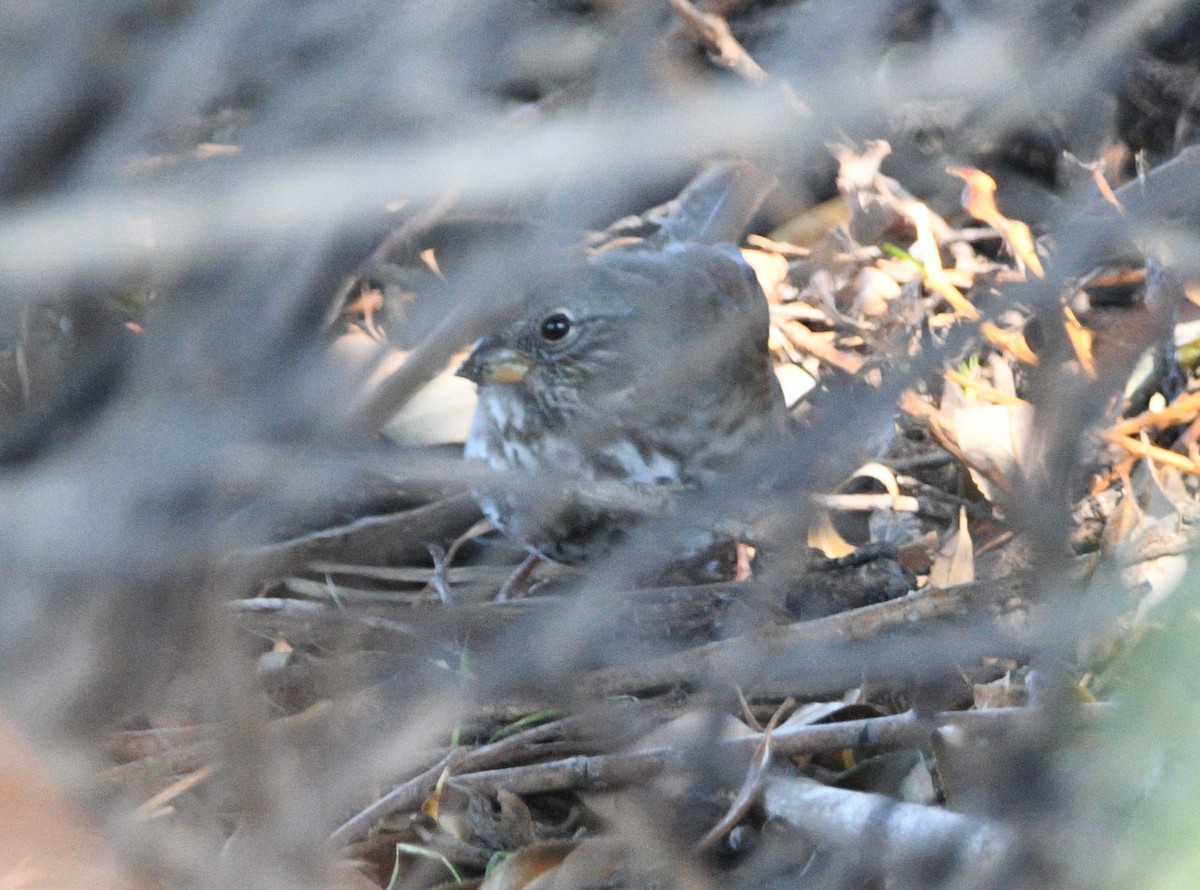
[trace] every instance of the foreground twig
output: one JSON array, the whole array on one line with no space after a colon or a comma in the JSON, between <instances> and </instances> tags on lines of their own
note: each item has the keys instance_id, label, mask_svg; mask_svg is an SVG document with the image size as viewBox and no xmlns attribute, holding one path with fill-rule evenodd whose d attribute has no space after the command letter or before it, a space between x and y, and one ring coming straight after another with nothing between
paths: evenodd
<instances>
[{"instance_id":1,"label":"foreground twig","mask_svg":"<svg viewBox=\"0 0 1200 890\"><path fill-rule=\"evenodd\" d=\"M897 875L912 875L915 869L925 868L928 875L933 862L958 873L962 886L991 886L970 881L988 875L995 878L1016 846L1016 833L1005 825L974 819L940 808L904 803L883 796L834 788L806 779L780 777L769 779L764 792L764 808L768 815L791 823L820 847L872 845L873 865L877 873L895 879Z\"/></svg>"},{"instance_id":2,"label":"foreground twig","mask_svg":"<svg viewBox=\"0 0 1200 890\"><path fill-rule=\"evenodd\" d=\"M389 563L397 555L425 555L424 543L453 537L477 520L479 513L475 500L468 492L440 499L425 506L386 515L364 517L346 525L307 534L282 542L255 548L242 555L242 559L270 566L296 567L313 560L333 560Z\"/></svg>"},{"instance_id":3,"label":"foreground twig","mask_svg":"<svg viewBox=\"0 0 1200 890\"><path fill-rule=\"evenodd\" d=\"M786 680L787 665L795 662L795 653L810 653L866 641L876 641L885 631L907 631L942 619L959 618L981 609L1028 596L1033 590L1033 580L1025 574L1000 580L940 589L928 589L894 600L784 627L770 627L754 634L720 641L643 663L599 670L582 679L575 687L595 696L631 693L681 684L696 684L716 678L728 683L757 684L764 695L773 681L789 683L781 692L788 695L815 695L836 687L841 680L852 684L862 669L860 660L841 658L826 666L827 675L821 676L811 673L801 680ZM991 629L972 633L982 654L997 645ZM962 643L948 638L948 645Z\"/></svg>"},{"instance_id":4,"label":"foreground twig","mask_svg":"<svg viewBox=\"0 0 1200 890\"><path fill-rule=\"evenodd\" d=\"M771 735L771 753L791 757L864 746L895 747L925 747L933 730L949 724L968 731L995 733L1014 729L1020 722L1047 717L1045 713L1029 708L999 708L980 711L946 712L925 715L912 711L897 715L831 724L775 729ZM647 781L673 764L682 763L680 752L665 746L634 752L573 757L543 763L455 775L454 783L488 795L503 789L519 795L614 787ZM765 734L753 734L722 742L724 749L749 756L764 742ZM1111 705L1082 705L1077 713L1086 723L1093 723L1113 713Z\"/></svg>"},{"instance_id":5,"label":"foreground twig","mask_svg":"<svg viewBox=\"0 0 1200 890\"><path fill-rule=\"evenodd\" d=\"M470 750L456 749L449 752L439 761L418 775L400 785L344 823L330 835L330 842L342 846L361 837L378 821L391 815L414 809L432 793L443 771L449 768L452 774L473 770L486 770L501 763L510 762L518 756L533 756L538 745L574 731L581 719L575 717L536 726L499 741Z\"/></svg>"}]
</instances>

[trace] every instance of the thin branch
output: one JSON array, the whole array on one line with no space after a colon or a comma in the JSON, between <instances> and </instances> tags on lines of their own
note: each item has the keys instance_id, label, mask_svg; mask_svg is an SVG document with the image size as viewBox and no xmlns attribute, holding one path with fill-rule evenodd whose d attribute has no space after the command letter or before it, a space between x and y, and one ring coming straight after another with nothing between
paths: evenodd
<instances>
[{"instance_id":1,"label":"thin branch","mask_svg":"<svg viewBox=\"0 0 1200 890\"><path fill-rule=\"evenodd\" d=\"M799 661L812 668L814 652L833 652L851 644L878 640L886 632L908 632L947 618L960 618L986 607L1029 596L1034 591L1033 579L1023 573L999 580L969 584L943 589L926 589L901 598L817 619L762 631L712 643L642 663L598 670L582 678L576 687L589 695L604 696L665 688L680 684L698 684L718 677L723 682L753 685L792 682L781 692L792 695L813 695L829 691L842 679L852 683L862 670L861 659L836 658L824 667L824 673L810 670L804 679L784 680L789 673L795 676ZM967 657L964 651L972 641L981 654L993 654L999 643L995 635L978 629L962 639L947 633L945 647L959 657ZM880 661L881 672L888 668Z\"/></svg>"}]
</instances>

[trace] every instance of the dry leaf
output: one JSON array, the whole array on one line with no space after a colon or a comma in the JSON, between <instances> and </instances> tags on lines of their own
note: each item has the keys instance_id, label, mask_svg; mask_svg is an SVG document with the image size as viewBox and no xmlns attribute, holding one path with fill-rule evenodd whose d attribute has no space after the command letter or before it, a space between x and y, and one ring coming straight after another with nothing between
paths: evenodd
<instances>
[{"instance_id":1,"label":"dry leaf","mask_svg":"<svg viewBox=\"0 0 1200 890\"><path fill-rule=\"evenodd\" d=\"M941 588L970 583L975 580L973 544L968 528L968 523L965 508L960 508L957 529L946 541L935 557L930 571L929 582L931 586Z\"/></svg>"},{"instance_id":2,"label":"dry leaf","mask_svg":"<svg viewBox=\"0 0 1200 890\"><path fill-rule=\"evenodd\" d=\"M997 478L1012 481L1024 467L1026 444L1028 440L1034 414L1033 408L1030 404L1007 405L965 405L950 412L955 441L967 463L973 479L989 499L994 499L997 494L990 478Z\"/></svg>"},{"instance_id":3,"label":"dry leaf","mask_svg":"<svg viewBox=\"0 0 1200 890\"><path fill-rule=\"evenodd\" d=\"M1009 249L1017 261L1019 270L1023 272L1027 268L1038 278L1044 277L1044 270L1037 253L1032 233L1028 225L1018 220L1006 220L1006 227L1000 231Z\"/></svg>"},{"instance_id":4,"label":"dry leaf","mask_svg":"<svg viewBox=\"0 0 1200 890\"><path fill-rule=\"evenodd\" d=\"M995 203L996 183L991 176L977 169L968 167L948 167L946 171L964 180L965 185L961 201L963 207L969 214L995 228L1002 237L1022 272L1027 268L1037 277L1045 277L1029 227L1021 221L1009 219L1001 214Z\"/></svg>"},{"instance_id":5,"label":"dry leaf","mask_svg":"<svg viewBox=\"0 0 1200 890\"><path fill-rule=\"evenodd\" d=\"M411 445L458 444L465 442L475 410L476 386L455 374L457 362L450 367L436 376L416 392L404 406L382 426L381 433L396 442ZM363 332L350 332L337 338L330 347L329 358L334 367L359 389L355 402L365 401L373 390L404 363L408 353L393 349L386 349Z\"/></svg>"},{"instance_id":6,"label":"dry leaf","mask_svg":"<svg viewBox=\"0 0 1200 890\"><path fill-rule=\"evenodd\" d=\"M1200 475L1200 462L1173 451L1150 444L1144 433L1139 440L1128 436L1115 434L1111 430L1101 434L1102 439L1123 449L1129 454L1150 459L1156 462L1191 474Z\"/></svg>"},{"instance_id":7,"label":"dry leaf","mask_svg":"<svg viewBox=\"0 0 1200 890\"><path fill-rule=\"evenodd\" d=\"M787 259L778 253L746 248L741 248L741 255L754 271L759 284L769 302L774 303L781 302L782 298L780 291L781 285L786 284L789 270Z\"/></svg>"},{"instance_id":8,"label":"dry leaf","mask_svg":"<svg viewBox=\"0 0 1200 890\"><path fill-rule=\"evenodd\" d=\"M972 216L986 222L1001 216L994 199L997 188L995 181L991 176L975 168L953 166L947 168L947 172L964 180L965 185L961 199L961 206Z\"/></svg>"},{"instance_id":9,"label":"dry leaf","mask_svg":"<svg viewBox=\"0 0 1200 890\"><path fill-rule=\"evenodd\" d=\"M1097 374L1093 354L1093 342L1094 338L1092 332L1083 325L1069 306L1064 306L1065 329L1077 359L1086 374L1095 380Z\"/></svg>"},{"instance_id":10,"label":"dry leaf","mask_svg":"<svg viewBox=\"0 0 1200 890\"><path fill-rule=\"evenodd\" d=\"M1038 364L1037 355L1032 351L1022 333L1004 330L991 322L983 322L980 327L980 332L995 346L1023 363L1034 365Z\"/></svg>"},{"instance_id":11,"label":"dry leaf","mask_svg":"<svg viewBox=\"0 0 1200 890\"><path fill-rule=\"evenodd\" d=\"M419 257L424 264L441 279L445 281L444 275L440 269L435 252L433 248L428 248L420 252Z\"/></svg>"},{"instance_id":12,"label":"dry leaf","mask_svg":"<svg viewBox=\"0 0 1200 890\"><path fill-rule=\"evenodd\" d=\"M892 469L878 462L871 461L857 469L851 478L863 477L874 479L884 486L886 492L893 498L900 498L899 484Z\"/></svg>"},{"instance_id":13,"label":"dry leaf","mask_svg":"<svg viewBox=\"0 0 1200 890\"><path fill-rule=\"evenodd\" d=\"M838 558L854 552L855 548L838 533L831 522L828 512L820 510L814 520L809 526L807 540L809 546L819 550L828 558Z\"/></svg>"},{"instance_id":14,"label":"dry leaf","mask_svg":"<svg viewBox=\"0 0 1200 890\"><path fill-rule=\"evenodd\" d=\"M837 146L833 151L839 163L839 171L837 177L837 187L841 194L863 206L876 200L879 172L882 161L891 154L891 146L886 140L875 140L866 142L861 153L848 146Z\"/></svg>"},{"instance_id":15,"label":"dry leaf","mask_svg":"<svg viewBox=\"0 0 1200 890\"><path fill-rule=\"evenodd\" d=\"M769 237L773 241L787 243L803 248L815 247L827 238L831 230L850 220L850 209L845 198L840 195L813 207L793 218L771 232Z\"/></svg>"},{"instance_id":16,"label":"dry leaf","mask_svg":"<svg viewBox=\"0 0 1200 890\"><path fill-rule=\"evenodd\" d=\"M796 348L809 353L829 365L852 375L856 375L865 363L864 359L854 353L842 350L833 344L833 334L819 334L797 321L791 321L778 327Z\"/></svg>"},{"instance_id":17,"label":"dry leaf","mask_svg":"<svg viewBox=\"0 0 1200 890\"><path fill-rule=\"evenodd\" d=\"M962 388L963 391L972 401L1003 405L1020 405L1027 404L1024 400L1014 395L996 389L956 370L949 369L943 372L944 379L948 382Z\"/></svg>"},{"instance_id":18,"label":"dry leaf","mask_svg":"<svg viewBox=\"0 0 1200 890\"><path fill-rule=\"evenodd\" d=\"M607 887L625 885L614 881L614 877L630 864L632 852L625 842L617 838L592 836L584 839L569 852L556 869L550 870L526 886L528 890L560 890L564 888ZM551 847L566 843L557 841L557 844L545 843L540 847ZM479 890L498 890L488 884Z\"/></svg>"},{"instance_id":19,"label":"dry leaf","mask_svg":"<svg viewBox=\"0 0 1200 890\"><path fill-rule=\"evenodd\" d=\"M539 877L553 873L576 848L576 843L568 841L538 843L527 846L501 861L483 881L479 886L479 890L522 890L533 885Z\"/></svg>"},{"instance_id":20,"label":"dry leaf","mask_svg":"<svg viewBox=\"0 0 1200 890\"><path fill-rule=\"evenodd\" d=\"M1200 393L1187 393L1180 396L1169 405L1157 411L1149 410L1135 417L1121 421L1112 428L1111 433L1118 435L1130 435L1149 427L1163 428L1172 425L1193 420L1200 409Z\"/></svg>"},{"instance_id":21,"label":"dry leaf","mask_svg":"<svg viewBox=\"0 0 1200 890\"><path fill-rule=\"evenodd\" d=\"M476 393L474 384L456 375L452 369L436 376L417 391L401 410L382 427L381 432L395 442L408 445L458 444L465 442L475 410Z\"/></svg>"},{"instance_id":22,"label":"dry leaf","mask_svg":"<svg viewBox=\"0 0 1200 890\"><path fill-rule=\"evenodd\" d=\"M774 366L774 371L783 393L785 404L790 408L817 386L817 380L801 367L790 362L785 362Z\"/></svg>"},{"instance_id":23,"label":"dry leaf","mask_svg":"<svg viewBox=\"0 0 1200 890\"><path fill-rule=\"evenodd\" d=\"M1026 691L1023 684L1015 683L1010 672L1006 672L1004 676L988 683L977 683L972 686L974 709L981 710L992 708L1011 707L1024 705L1026 697Z\"/></svg>"},{"instance_id":24,"label":"dry leaf","mask_svg":"<svg viewBox=\"0 0 1200 890\"><path fill-rule=\"evenodd\" d=\"M857 274L850 285L853 296L851 312L869 317L885 314L888 310L888 303L901 295L900 285L888 274L873 267L864 267Z\"/></svg>"},{"instance_id":25,"label":"dry leaf","mask_svg":"<svg viewBox=\"0 0 1200 890\"><path fill-rule=\"evenodd\" d=\"M917 201L900 201L899 208L911 222L917 233L917 238L908 252L923 265L924 281L927 288L941 297L958 314L969 319L978 319L978 311L948 278L942 264L939 246L933 234L933 214L925 204Z\"/></svg>"},{"instance_id":26,"label":"dry leaf","mask_svg":"<svg viewBox=\"0 0 1200 890\"><path fill-rule=\"evenodd\" d=\"M1103 161L1094 165L1092 169L1093 182L1104 199L1109 203L1124 217L1125 211L1123 207L1120 203L1104 175Z\"/></svg>"},{"instance_id":27,"label":"dry leaf","mask_svg":"<svg viewBox=\"0 0 1200 890\"><path fill-rule=\"evenodd\" d=\"M423 803L421 809L422 813L437 823L439 816L441 799L445 786L450 774L448 766L440 775L435 785L435 789Z\"/></svg>"}]
</instances>

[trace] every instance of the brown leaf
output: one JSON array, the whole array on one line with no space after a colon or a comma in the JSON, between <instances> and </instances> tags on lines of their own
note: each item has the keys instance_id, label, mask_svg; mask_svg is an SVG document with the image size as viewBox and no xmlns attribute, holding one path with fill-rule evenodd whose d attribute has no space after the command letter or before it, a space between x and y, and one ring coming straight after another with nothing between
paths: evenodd
<instances>
[{"instance_id":1,"label":"brown leaf","mask_svg":"<svg viewBox=\"0 0 1200 890\"><path fill-rule=\"evenodd\" d=\"M1097 163L1092 169L1093 181L1103 198L1115 208L1121 215L1125 215L1124 209L1104 175L1103 163Z\"/></svg>"},{"instance_id":2,"label":"brown leaf","mask_svg":"<svg viewBox=\"0 0 1200 890\"><path fill-rule=\"evenodd\" d=\"M1162 428L1176 424L1193 420L1200 411L1200 392L1185 393L1175 399L1171 404L1159 410L1149 410L1135 417L1124 420L1114 426L1110 432L1121 435L1131 435L1149 427Z\"/></svg>"},{"instance_id":3,"label":"brown leaf","mask_svg":"<svg viewBox=\"0 0 1200 890\"><path fill-rule=\"evenodd\" d=\"M866 361L856 354L838 348L832 344L832 335L818 334L799 321L790 321L778 327L796 348L807 352L829 365L852 375L857 374Z\"/></svg>"},{"instance_id":4,"label":"brown leaf","mask_svg":"<svg viewBox=\"0 0 1200 890\"><path fill-rule=\"evenodd\" d=\"M1200 475L1200 463L1179 453L1157 446L1150 444L1146 438L1137 439L1108 431L1101 434L1102 439L1121 448L1130 454L1140 457L1146 458L1191 474Z\"/></svg>"},{"instance_id":5,"label":"brown leaf","mask_svg":"<svg viewBox=\"0 0 1200 890\"><path fill-rule=\"evenodd\" d=\"M428 248L420 252L419 257L424 264L441 279L445 282L445 278L440 268L433 248Z\"/></svg>"},{"instance_id":6,"label":"brown leaf","mask_svg":"<svg viewBox=\"0 0 1200 890\"><path fill-rule=\"evenodd\" d=\"M552 874L577 847L573 842L560 841L536 844L525 847L499 863L480 885L480 890L521 890L534 884L538 878Z\"/></svg>"},{"instance_id":7,"label":"brown leaf","mask_svg":"<svg viewBox=\"0 0 1200 890\"><path fill-rule=\"evenodd\" d=\"M968 523L965 508L960 508L957 528L954 534L949 536L935 557L930 571L929 582L931 586L941 588L970 583L975 580L973 544L968 528Z\"/></svg>"},{"instance_id":8,"label":"brown leaf","mask_svg":"<svg viewBox=\"0 0 1200 890\"><path fill-rule=\"evenodd\" d=\"M986 222L998 218L1003 219L995 203L996 183L991 176L980 170L970 167L952 166L947 168L947 172L962 179L965 184L961 199L961 205L971 216Z\"/></svg>"},{"instance_id":9,"label":"brown leaf","mask_svg":"<svg viewBox=\"0 0 1200 890\"><path fill-rule=\"evenodd\" d=\"M439 820L440 805L445 786L450 773L449 768L445 768L442 772L438 779L433 792L429 796L423 803L421 809L423 813L435 822Z\"/></svg>"},{"instance_id":10,"label":"brown leaf","mask_svg":"<svg viewBox=\"0 0 1200 890\"><path fill-rule=\"evenodd\" d=\"M998 390L988 385L973 379L955 369L948 369L942 373L947 381L962 387L976 401L1002 405L1020 405L1027 404L1023 399Z\"/></svg>"}]
</instances>

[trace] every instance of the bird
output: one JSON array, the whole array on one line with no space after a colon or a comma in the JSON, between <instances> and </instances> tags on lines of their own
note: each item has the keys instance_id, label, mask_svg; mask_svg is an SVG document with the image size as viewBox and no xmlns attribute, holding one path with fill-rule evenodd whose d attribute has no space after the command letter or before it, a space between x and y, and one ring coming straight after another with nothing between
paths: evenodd
<instances>
[{"instance_id":1,"label":"bird","mask_svg":"<svg viewBox=\"0 0 1200 890\"><path fill-rule=\"evenodd\" d=\"M743 489L738 474L750 466L750 456L787 436L788 416L768 350L769 307L754 273L733 244L673 242L614 247L568 261L562 270L531 289L510 321L478 340L456 373L477 384L477 405L465 446L465 460L491 470L492 479L474 490L484 514L500 531L535 556L571 565L589 564L623 545L633 530L671 512L680 497L697 497L725 485ZM681 556L701 551L721 537L709 527L671 532Z\"/></svg>"}]
</instances>

